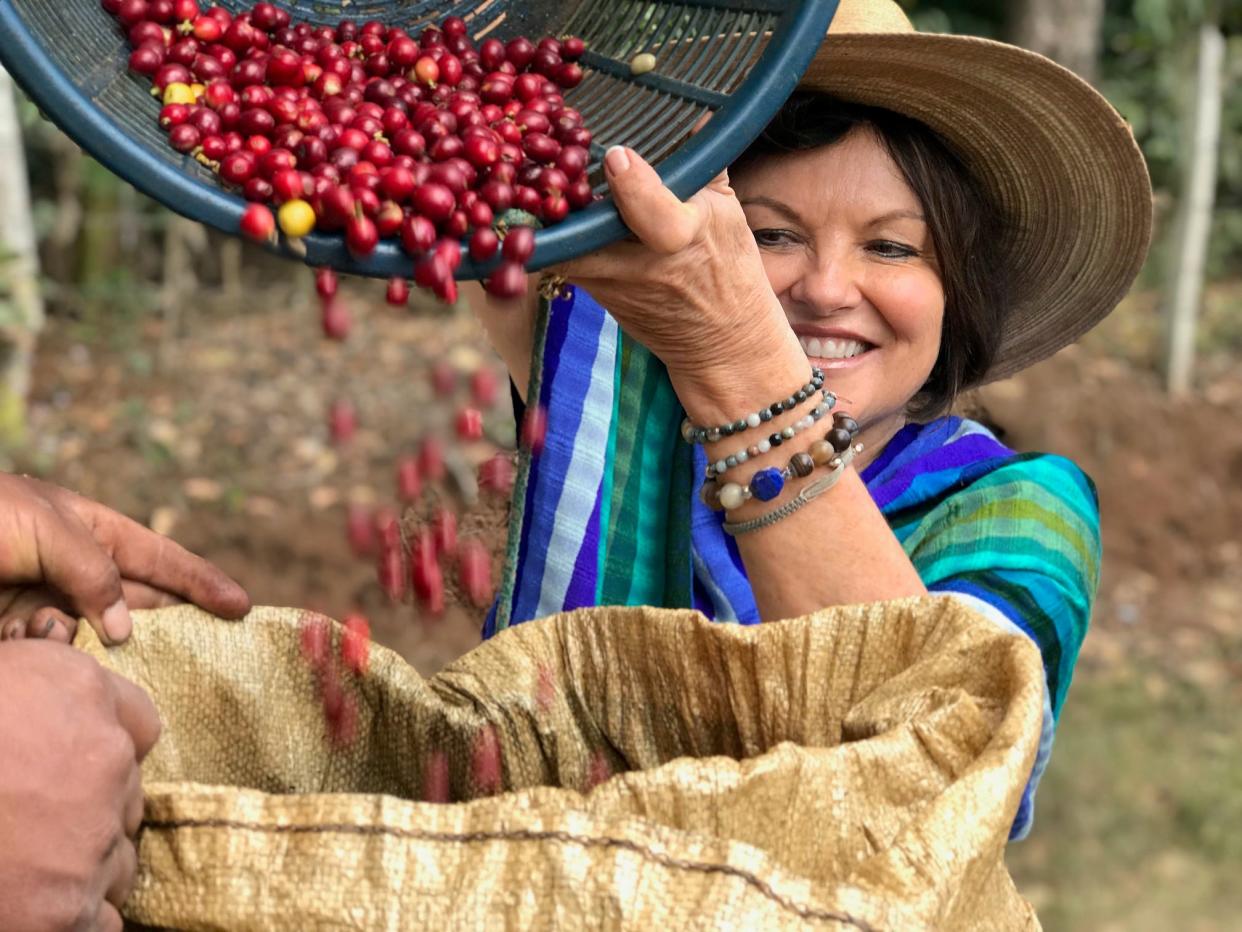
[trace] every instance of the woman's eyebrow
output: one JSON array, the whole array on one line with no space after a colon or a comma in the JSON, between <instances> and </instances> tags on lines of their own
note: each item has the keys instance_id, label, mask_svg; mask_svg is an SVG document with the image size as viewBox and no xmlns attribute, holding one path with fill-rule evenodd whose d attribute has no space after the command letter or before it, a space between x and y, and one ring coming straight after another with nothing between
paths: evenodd
<instances>
[{"instance_id":1,"label":"woman's eyebrow","mask_svg":"<svg viewBox=\"0 0 1242 932\"><path fill-rule=\"evenodd\" d=\"M799 213L790 206L781 201L765 196L758 196L742 199L740 202L743 207L750 206L758 206L770 209L799 224L803 222Z\"/></svg>"},{"instance_id":2,"label":"woman's eyebrow","mask_svg":"<svg viewBox=\"0 0 1242 932\"><path fill-rule=\"evenodd\" d=\"M926 219L923 214L915 210L905 209L900 209L885 213L870 220L867 224L868 227L872 227L879 226L889 221L901 219L908 219L923 223L926 223Z\"/></svg>"}]
</instances>

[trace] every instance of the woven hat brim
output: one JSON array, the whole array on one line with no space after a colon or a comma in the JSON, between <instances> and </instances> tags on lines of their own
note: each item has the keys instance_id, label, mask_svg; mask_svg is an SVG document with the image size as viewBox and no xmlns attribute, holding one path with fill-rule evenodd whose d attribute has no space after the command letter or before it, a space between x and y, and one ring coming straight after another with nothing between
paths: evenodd
<instances>
[{"instance_id":1,"label":"woven hat brim","mask_svg":"<svg viewBox=\"0 0 1242 932\"><path fill-rule=\"evenodd\" d=\"M1043 56L991 40L961 36L912 33L829 35L799 86L849 101L886 108L919 120L942 136L966 163L1006 216L1004 249L1010 297L1000 350L984 381L1007 377L1075 341L1108 314L1128 292L1146 257L1152 230L1152 196L1146 164L1127 124L1107 101L1086 82Z\"/></svg>"}]
</instances>

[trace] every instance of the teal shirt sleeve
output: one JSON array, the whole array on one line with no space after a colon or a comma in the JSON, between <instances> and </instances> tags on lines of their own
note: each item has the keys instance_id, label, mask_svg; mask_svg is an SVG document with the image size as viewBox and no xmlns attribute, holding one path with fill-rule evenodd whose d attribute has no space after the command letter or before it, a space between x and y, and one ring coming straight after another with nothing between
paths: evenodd
<instances>
[{"instance_id":1,"label":"teal shirt sleeve","mask_svg":"<svg viewBox=\"0 0 1242 932\"><path fill-rule=\"evenodd\" d=\"M968 486L946 497L902 543L929 591L966 593L992 605L1033 639L1041 650L1054 716L1059 716L1086 631L1098 584L1101 555L1098 498L1093 483L1075 464L1062 457L1043 454L1025 454L975 480Z\"/></svg>"}]
</instances>

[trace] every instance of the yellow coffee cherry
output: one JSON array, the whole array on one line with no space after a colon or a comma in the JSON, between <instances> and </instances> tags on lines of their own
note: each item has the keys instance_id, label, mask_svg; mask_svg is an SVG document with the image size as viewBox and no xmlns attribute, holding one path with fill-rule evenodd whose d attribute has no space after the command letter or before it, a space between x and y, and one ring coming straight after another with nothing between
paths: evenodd
<instances>
[{"instance_id":1,"label":"yellow coffee cherry","mask_svg":"<svg viewBox=\"0 0 1242 932\"><path fill-rule=\"evenodd\" d=\"M306 236L314 229L316 220L314 210L307 201L300 199L293 199L281 205L278 210L277 219L281 230L288 237L296 239Z\"/></svg>"},{"instance_id":2,"label":"yellow coffee cherry","mask_svg":"<svg viewBox=\"0 0 1242 932\"><path fill-rule=\"evenodd\" d=\"M657 61L655 55L651 53L641 53L633 57L630 63L631 73L636 76L644 74L653 71L656 67Z\"/></svg>"},{"instance_id":3,"label":"yellow coffee cherry","mask_svg":"<svg viewBox=\"0 0 1242 932\"><path fill-rule=\"evenodd\" d=\"M172 82L164 88L162 101L165 105L173 103L191 105L195 103L196 99L193 91L189 85L181 82Z\"/></svg>"}]
</instances>

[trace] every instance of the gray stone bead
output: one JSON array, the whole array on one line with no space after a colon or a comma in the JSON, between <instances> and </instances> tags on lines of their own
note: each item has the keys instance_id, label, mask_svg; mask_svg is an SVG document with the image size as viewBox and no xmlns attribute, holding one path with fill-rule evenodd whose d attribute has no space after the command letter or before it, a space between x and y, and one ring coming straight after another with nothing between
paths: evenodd
<instances>
[{"instance_id":1,"label":"gray stone bead","mask_svg":"<svg viewBox=\"0 0 1242 932\"><path fill-rule=\"evenodd\" d=\"M781 435L783 439L792 439L795 435L796 431L792 426L788 426L781 431Z\"/></svg>"},{"instance_id":2,"label":"gray stone bead","mask_svg":"<svg viewBox=\"0 0 1242 932\"><path fill-rule=\"evenodd\" d=\"M765 423L771 420L774 416L770 409L764 408L759 414L760 421Z\"/></svg>"},{"instance_id":3,"label":"gray stone bead","mask_svg":"<svg viewBox=\"0 0 1242 932\"><path fill-rule=\"evenodd\" d=\"M721 439L721 431L717 428L710 428L707 432L706 438L708 442L715 442Z\"/></svg>"},{"instance_id":4,"label":"gray stone bead","mask_svg":"<svg viewBox=\"0 0 1242 932\"><path fill-rule=\"evenodd\" d=\"M748 428L757 428L761 422L761 414L756 412L751 414L746 418L745 423Z\"/></svg>"},{"instance_id":5,"label":"gray stone bead","mask_svg":"<svg viewBox=\"0 0 1242 932\"><path fill-rule=\"evenodd\" d=\"M732 468L738 465L737 455L730 455L724 460L726 468Z\"/></svg>"}]
</instances>

